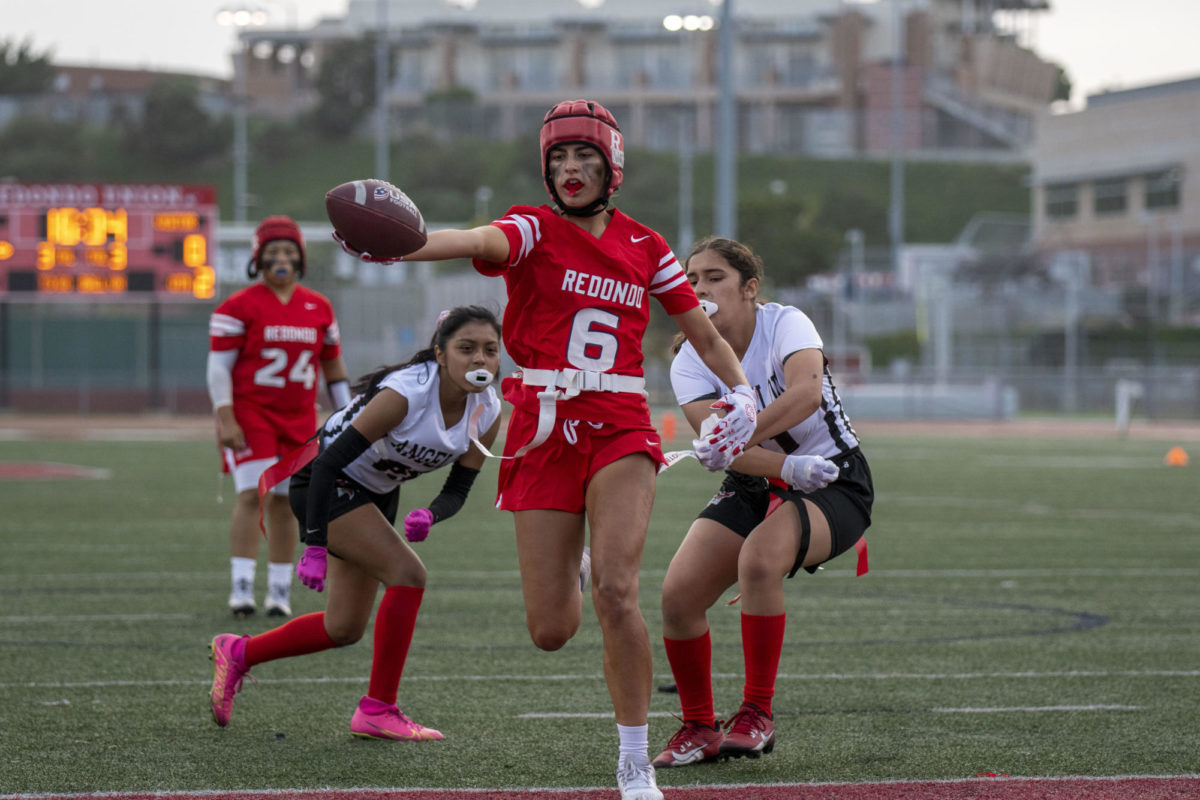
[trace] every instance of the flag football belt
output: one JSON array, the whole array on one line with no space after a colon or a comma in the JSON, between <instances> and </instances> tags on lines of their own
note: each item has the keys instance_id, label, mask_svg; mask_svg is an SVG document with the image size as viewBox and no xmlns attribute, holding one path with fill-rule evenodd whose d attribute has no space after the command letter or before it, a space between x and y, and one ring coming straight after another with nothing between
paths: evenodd
<instances>
[{"instance_id":1,"label":"flag football belt","mask_svg":"<svg viewBox=\"0 0 1200 800\"><path fill-rule=\"evenodd\" d=\"M316 458L320 451L319 430L301 446L283 456L260 475L257 488L259 503L259 529L266 536L263 515L265 506L264 499L270 488L291 477Z\"/></svg>"},{"instance_id":2,"label":"flag football belt","mask_svg":"<svg viewBox=\"0 0 1200 800\"><path fill-rule=\"evenodd\" d=\"M532 439L521 447L511 456L494 456L478 439L478 420L483 408L482 404L476 410L469 421L468 432L471 440L485 456L496 458L518 458L545 442L549 436L556 420L557 401L574 398L583 392L604 392L637 394L646 397L644 377L570 368L556 370L520 368L518 374L525 385L542 389L537 394L539 405L537 429Z\"/></svg>"}]
</instances>

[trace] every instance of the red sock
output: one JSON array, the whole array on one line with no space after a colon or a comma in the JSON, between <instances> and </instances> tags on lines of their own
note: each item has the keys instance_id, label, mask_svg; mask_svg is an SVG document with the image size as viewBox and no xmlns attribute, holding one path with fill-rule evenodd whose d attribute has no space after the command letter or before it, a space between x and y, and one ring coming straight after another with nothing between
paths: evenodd
<instances>
[{"instance_id":1,"label":"red sock","mask_svg":"<svg viewBox=\"0 0 1200 800\"><path fill-rule=\"evenodd\" d=\"M675 640L664 637L666 653L675 679L684 720L712 726L716 724L711 683L711 634L707 630L702 636L685 640Z\"/></svg>"},{"instance_id":2,"label":"red sock","mask_svg":"<svg viewBox=\"0 0 1200 800\"><path fill-rule=\"evenodd\" d=\"M741 622L743 649L746 674L744 689L744 700L754 704L768 714L772 714L772 702L785 631L786 619L785 614L764 616L741 613Z\"/></svg>"},{"instance_id":3,"label":"red sock","mask_svg":"<svg viewBox=\"0 0 1200 800\"><path fill-rule=\"evenodd\" d=\"M374 637L374 647L368 693L370 697L393 706L397 699L398 687L415 628L416 619L423 595L423 587L393 586L387 588L376 614Z\"/></svg>"},{"instance_id":4,"label":"red sock","mask_svg":"<svg viewBox=\"0 0 1200 800\"><path fill-rule=\"evenodd\" d=\"M247 667L257 664L282 658L313 653L340 646L329 637L324 625L324 612L316 612L297 617L274 629L251 637L246 641L244 656Z\"/></svg>"}]
</instances>

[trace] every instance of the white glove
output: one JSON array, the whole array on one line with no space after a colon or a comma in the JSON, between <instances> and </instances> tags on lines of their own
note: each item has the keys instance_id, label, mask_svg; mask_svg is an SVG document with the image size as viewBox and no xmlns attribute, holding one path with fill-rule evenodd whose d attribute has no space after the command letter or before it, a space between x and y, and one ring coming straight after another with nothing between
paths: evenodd
<instances>
[{"instance_id":1,"label":"white glove","mask_svg":"<svg viewBox=\"0 0 1200 800\"><path fill-rule=\"evenodd\" d=\"M808 493L827 486L838 478L840 471L835 463L820 456L810 455L787 455L782 467L780 477L794 489Z\"/></svg>"},{"instance_id":2,"label":"white glove","mask_svg":"<svg viewBox=\"0 0 1200 800\"><path fill-rule=\"evenodd\" d=\"M722 419L713 414L702 423L699 439L693 440L693 449L701 463L712 471L725 469L731 461L742 453L755 428L757 408L751 389L745 385L739 385L711 406L715 410L727 410L726 415Z\"/></svg>"},{"instance_id":3,"label":"white glove","mask_svg":"<svg viewBox=\"0 0 1200 800\"><path fill-rule=\"evenodd\" d=\"M720 420L715 413L703 420L699 434L699 438L693 440L692 449L698 461L710 471L720 471L726 469L735 457L728 447L712 437L713 430ZM717 443L710 444L710 439Z\"/></svg>"}]
</instances>

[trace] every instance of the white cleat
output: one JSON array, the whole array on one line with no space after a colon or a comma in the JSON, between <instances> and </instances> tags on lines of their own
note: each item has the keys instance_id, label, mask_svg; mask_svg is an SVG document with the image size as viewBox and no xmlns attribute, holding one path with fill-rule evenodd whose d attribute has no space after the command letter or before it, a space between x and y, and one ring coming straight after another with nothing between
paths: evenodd
<instances>
[{"instance_id":1,"label":"white cleat","mask_svg":"<svg viewBox=\"0 0 1200 800\"><path fill-rule=\"evenodd\" d=\"M622 800L663 800L664 796L657 786L654 769L647 754L638 755L621 755L618 763L617 780Z\"/></svg>"},{"instance_id":2,"label":"white cleat","mask_svg":"<svg viewBox=\"0 0 1200 800\"><path fill-rule=\"evenodd\" d=\"M289 617L293 614L290 605L290 591L288 587L270 587L264 602L267 616L278 617Z\"/></svg>"},{"instance_id":3,"label":"white cleat","mask_svg":"<svg viewBox=\"0 0 1200 800\"><path fill-rule=\"evenodd\" d=\"M579 583L581 592L586 592L590 581L591 571L591 564L590 547L586 546L583 549L579 574Z\"/></svg>"},{"instance_id":4,"label":"white cleat","mask_svg":"<svg viewBox=\"0 0 1200 800\"><path fill-rule=\"evenodd\" d=\"M246 580L238 580L234 585L228 601L229 609L234 617L241 618L253 615L256 610L252 584Z\"/></svg>"}]
</instances>

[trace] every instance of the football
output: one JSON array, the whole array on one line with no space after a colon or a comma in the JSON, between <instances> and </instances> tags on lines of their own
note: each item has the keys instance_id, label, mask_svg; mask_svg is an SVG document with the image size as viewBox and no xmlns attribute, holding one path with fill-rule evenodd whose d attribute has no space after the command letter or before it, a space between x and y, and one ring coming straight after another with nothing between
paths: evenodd
<instances>
[{"instance_id":1,"label":"football","mask_svg":"<svg viewBox=\"0 0 1200 800\"><path fill-rule=\"evenodd\" d=\"M386 181L374 179L348 181L328 191L324 197L327 215L335 230L350 247L359 252L381 259L401 258L421 248L427 241L426 227L420 210L404 192Z\"/></svg>"}]
</instances>

